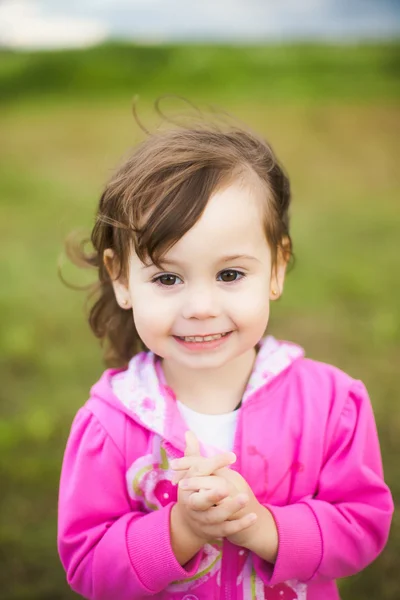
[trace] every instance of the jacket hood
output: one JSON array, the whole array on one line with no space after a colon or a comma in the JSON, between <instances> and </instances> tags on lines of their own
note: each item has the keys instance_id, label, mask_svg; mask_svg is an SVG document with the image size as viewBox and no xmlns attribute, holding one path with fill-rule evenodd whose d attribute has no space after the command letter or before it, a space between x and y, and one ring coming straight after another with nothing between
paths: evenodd
<instances>
[{"instance_id":1,"label":"jacket hood","mask_svg":"<svg viewBox=\"0 0 400 600\"><path fill-rule=\"evenodd\" d=\"M182 446L182 436L177 432L187 429L176 405L174 393L167 385L163 373L160 359L151 352L142 352L132 358L126 369L110 369L106 371L98 382L92 387L91 398L103 401L124 412L145 428L167 439L178 446ZM242 405L249 401L252 395L261 388L268 384L297 359L304 356L304 350L299 346L291 343L279 341L270 335L260 341L259 349L251 376L242 399Z\"/></svg>"}]
</instances>

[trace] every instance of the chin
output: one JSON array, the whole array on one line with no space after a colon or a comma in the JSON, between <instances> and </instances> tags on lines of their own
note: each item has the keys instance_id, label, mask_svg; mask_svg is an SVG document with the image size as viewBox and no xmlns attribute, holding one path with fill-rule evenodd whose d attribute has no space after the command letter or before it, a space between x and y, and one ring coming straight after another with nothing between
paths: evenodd
<instances>
[{"instance_id":1,"label":"chin","mask_svg":"<svg viewBox=\"0 0 400 600\"><path fill-rule=\"evenodd\" d=\"M231 360L229 359L216 361L216 360L205 359L203 360L196 360L198 361L193 360L185 362L179 361L182 367L193 370L199 371L203 370L216 369L220 368L227 364Z\"/></svg>"},{"instance_id":2,"label":"chin","mask_svg":"<svg viewBox=\"0 0 400 600\"><path fill-rule=\"evenodd\" d=\"M171 358L185 367L196 370L208 369L212 368L213 369L222 367L237 358L242 353L222 352L210 352L208 353L200 354L195 354L192 356L176 356Z\"/></svg>"}]
</instances>

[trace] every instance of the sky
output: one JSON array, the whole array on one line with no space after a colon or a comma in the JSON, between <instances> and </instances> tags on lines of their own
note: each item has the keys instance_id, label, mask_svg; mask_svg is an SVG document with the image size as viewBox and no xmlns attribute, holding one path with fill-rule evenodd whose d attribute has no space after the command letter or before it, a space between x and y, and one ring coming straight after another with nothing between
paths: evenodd
<instances>
[{"instance_id":1,"label":"sky","mask_svg":"<svg viewBox=\"0 0 400 600\"><path fill-rule=\"evenodd\" d=\"M209 41L238 43L317 39L338 41L381 40L400 36L400 0L68 0L0 0L0 46L25 49L84 47L99 43L109 38L130 40L142 43L160 43L174 41Z\"/></svg>"}]
</instances>

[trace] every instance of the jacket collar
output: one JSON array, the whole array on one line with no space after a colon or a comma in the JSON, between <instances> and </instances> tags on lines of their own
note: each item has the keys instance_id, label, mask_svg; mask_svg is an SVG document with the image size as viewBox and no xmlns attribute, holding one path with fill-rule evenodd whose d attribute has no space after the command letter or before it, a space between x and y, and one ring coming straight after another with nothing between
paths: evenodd
<instances>
[{"instance_id":1,"label":"jacket collar","mask_svg":"<svg viewBox=\"0 0 400 600\"><path fill-rule=\"evenodd\" d=\"M123 406L125 411L144 427L160 435L181 450L186 427L184 421L177 408L173 392L165 383L159 358L151 352L142 352L131 359L126 370L114 373L111 378L111 386L114 395ZM243 397L242 405L248 402L254 393L271 382L274 378L291 365L293 361L304 355L303 349L294 344L278 341L271 336L261 339L253 371Z\"/></svg>"}]
</instances>

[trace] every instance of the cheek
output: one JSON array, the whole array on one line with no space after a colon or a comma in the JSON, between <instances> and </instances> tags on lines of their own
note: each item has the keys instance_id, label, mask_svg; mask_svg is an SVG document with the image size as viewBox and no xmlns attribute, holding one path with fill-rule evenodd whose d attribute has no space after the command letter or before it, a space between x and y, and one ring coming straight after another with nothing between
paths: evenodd
<instances>
[{"instance_id":1,"label":"cheek","mask_svg":"<svg viewBox=\"0 0 400 600\"><path fill-rule=\"evenodd\" d=\"M238 294L234 301L234 311L238 319L247 321L268 320L269 312L269 287L268 282L262 281L253 282L253 285L247 287L242 294Z\"/></svg>"},{"instance_id":2,"label":"cheek","mask_svg":"<svg viewBox=\"0 0 400 600\"><path fill-rule=\"evenodd\" d=\"M265 330L269 320L269 306L268 299L264 304L253 300L251 300L247 303L242 303L239 311L234 316L235 324L240 328L250 330L256 330L261 332L261 335Z\"/></svg>"},{"instance_id":3,"label":"cheek","mask_svg":"<svg viewBox=\"0 0 400 600\"><path fill-rule=\"evenodd\" d=\"M145 339L150 339L169 330L173 321L173 316L170 303L166 302L151 290L144 289L139 286L134 290L131 291L131 296L134 320L137 331L142 340L146 343Z\"/></svg>"}]
</instances>

